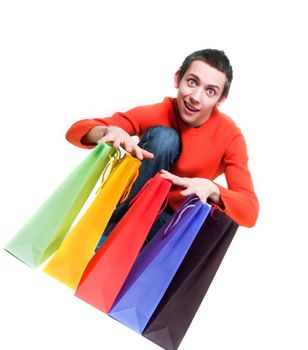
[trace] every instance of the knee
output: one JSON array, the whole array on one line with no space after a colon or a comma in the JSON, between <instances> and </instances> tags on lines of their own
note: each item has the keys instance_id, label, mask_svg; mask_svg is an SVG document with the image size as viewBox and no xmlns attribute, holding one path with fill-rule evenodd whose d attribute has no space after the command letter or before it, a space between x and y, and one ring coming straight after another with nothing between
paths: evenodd
<instances>
[{"instance_id":1,"label":"knee","mask_svg":"<svg viewBox=\"0 0 308 350\"><path fill-rule=\"evenodd\" d=\"M145 149L150 150L156 154L161 153L171 152L175 154L179 154L180 150L180 139L178 133L174 129L163 126L156 126L149 129L145 132L140 143L142 148L142 145Z\"/></svg>"},{"instance_id":2,"label":"knee","mask_svg":"<svg viewBox=\"0 0 308 350\"><path fill-rule=\"evenodd\" d=\"M143 173L151 174L149 178L155 174L158 170L164 169L169 170L177 160L179 156L180 152L180 139L177 133L174 129L168 128L164 126L157 126L148 129L144 134L139 144L140 147L154 154L154 159L144 159L141 166L140 170L140 174Z\"/></svg>"}]
</instances>

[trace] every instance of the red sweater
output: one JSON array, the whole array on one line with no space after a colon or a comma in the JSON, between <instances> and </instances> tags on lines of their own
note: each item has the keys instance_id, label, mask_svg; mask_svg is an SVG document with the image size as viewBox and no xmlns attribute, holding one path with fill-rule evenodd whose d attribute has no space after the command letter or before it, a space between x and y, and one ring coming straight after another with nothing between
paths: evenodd
<instances>
[{"instance_id":1,"label":"red sweater","mask_svg":"<svg viewBox=\"0 0 308 350\"><path fill-rule=\"evenodd\" d=\"M259 208L247 162L248 158L245 140L240 130L230 118L214 108L210 117L204 124L197 128L193 128L182 122L179 116L176 99L167 97L161 103L133 108L125 113L119 112L108 118L83 119L77 122L70 127L66 135L67 140L78 147L91 148L95 146L81 144L81 140L93 127L101 125L113 125L121 127L131 135L142 136L147 129L154 126L161 125L174 128L179 133L181 140L181 153L171 172L181 177L198 177L207 178L213 181L224 172L226 178L228 189L216 183L220 190L222 203L220 209L240 225L250 227L255 224ZM185 198L180 193L181 189L174 187L170 191L169 204L175 211Z\"/></svg>"}]
</instances>

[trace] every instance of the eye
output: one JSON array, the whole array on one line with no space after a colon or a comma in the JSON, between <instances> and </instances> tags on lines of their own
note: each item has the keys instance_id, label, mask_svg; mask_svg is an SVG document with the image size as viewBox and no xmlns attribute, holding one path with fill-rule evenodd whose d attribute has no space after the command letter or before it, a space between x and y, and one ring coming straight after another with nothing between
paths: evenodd
<instances>
[{"instance_id":1,"label":"eye","mask_svg":"<svg viewBox=\"0 0 308 350\"><path fill-rule=\"evenodd\" d=\"M210 96L214 96L216 93L216 91L214 89L210 88L209 88L206 90L208 95Z\"/></svg>"},{"instance_id":2,"label":"eye","mask_svg":"<svg viewBox=\"0 0 308 350\"><path fill-rule=\"evenodd\" d=\"M188 79L187 82L189 86L193 87L197 85L197 83L195 79Z\"/></svg>"}]
</instances>

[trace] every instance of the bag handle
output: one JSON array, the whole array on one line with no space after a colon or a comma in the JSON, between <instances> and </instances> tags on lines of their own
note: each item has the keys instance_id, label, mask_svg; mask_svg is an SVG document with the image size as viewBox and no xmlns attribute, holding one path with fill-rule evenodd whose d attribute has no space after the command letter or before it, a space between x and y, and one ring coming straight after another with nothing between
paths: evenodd
<instances>
[{"instance_id":1,"label":"bag handle","mask_svg":"<svg viewBox=\"0 0 308 350\"><path fill-rule=\"evenodd\" d=\"M127 198L133 185L137 179L139 175L139 170L137 169L133 177L125 189L119 201L119 204L122 204Z\"/></svg>"},{"instance_id":2,"label":"bag handle","mask_svg":"<svg viewBox=\"0 0 308 350\"><path fill-rule=\"evenodd\" d=\"M129 206L131 206L140 196L146 189L153 180L155 178L153 177L147 181L141 189L136 195L137 196L133 197L129 203ZM165 209L168 203L169 199L169 193L168 193L162 205L162 206L155 219L156 220L161 214ZM134 180L135 182L135 179Z\"/></svg>"},{"instance_id":3,"label":"bag handle","mask_svg":"<svg viewBox=\"0 0 308 350\"><path fill-rule=\"evenodd\" d=\"M116 166L119 162L121 159L120 155L121 155L120 149L116 148L116 152L114 156L110 156L109 154L109 161L106 166L102 174L102 182L95 194L96 195L99 193L106 182L108 178L114 170Z\"/></svg>"},{"instance_id":4,"label":"bag handle","mask_svg":"<svg viewBox=\"0 0 308 350\"><path fill-rule=\"evenodd\" d=\"M198 197L194 196L184 204L182 208L175 213L169 223L165 229L163 234L163 238L167 237L173 227L179 222L183 215L188 209L196 206L195 203L200 200L199 199Z\"/></svg>"},{"instance_id":5,"label":"bag handle","mask_svg":"<svg viewBox=\"0 0 308 350\"><path fill-rule=\"evenodd\" d=\"M161 215L161 214L165 209L167 206L169 199L169 193L168 193L159 212L157 215L157 217Z\"/></svg>"},{"instance_id":6,"label":"bag handle","mask_svg":"<svg viewBox=\"0 0 308 350\"><path fill-rule=\"evenodd\" d=\"M212 206L211 210L210 211L210 215L215 221L219 221L219 217L218 219L214 214L214 212L215 212L220 209L216 208L218 207Z\"/></svg>"},{"instance_id":7,"label":"bag handle","mask_svg":"<svg viewBox=\"0 0 308 350\"><path fill-rule=\"evenodd\" d=\"M149 185L152 181L153 183L153 178L150 178L143 186L140 190L131 200L128 205L130 206L136 201Z\"/></svg>"}]
</instances>

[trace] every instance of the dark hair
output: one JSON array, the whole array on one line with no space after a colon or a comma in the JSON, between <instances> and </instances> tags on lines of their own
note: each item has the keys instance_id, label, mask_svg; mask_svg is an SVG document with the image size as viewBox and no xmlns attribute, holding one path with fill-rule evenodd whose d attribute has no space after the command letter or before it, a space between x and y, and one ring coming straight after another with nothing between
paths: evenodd
<instances>
[{"instance_id":1,"label":"dark hair","mask_svg":"<svg viewBox=\"0 0 308 350\"><path fill-rule=\"evenodd\" d=\"M215 49L205 49L194 52L185 58L179 70L179 75L180 81L192 63L193 61L200 60L206 63L212 67L215 68L226 75L226 82L221 97L227 96L230 88L233 76L233 72L232 67L228 58L223 51Z\"/></svg>"}]
</instances>

